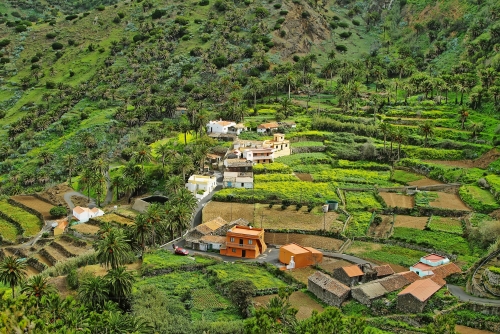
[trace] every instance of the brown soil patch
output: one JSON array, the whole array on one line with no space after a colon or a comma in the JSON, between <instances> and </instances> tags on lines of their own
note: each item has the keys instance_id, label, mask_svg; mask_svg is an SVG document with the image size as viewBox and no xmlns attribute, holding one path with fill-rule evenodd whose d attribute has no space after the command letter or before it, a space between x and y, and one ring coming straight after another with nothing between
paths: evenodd
<instances>
[{"instance_id":1,"label":"brown soil patch","mask_svg":"<svg viewBox=\"0 0 500 334\"><path fill-rule=\"evenodd\" d=\"M441 160L423 160L426 162L440 164L453 167L468 168L475 168L473 167L479 168L486 169L491 163L500 158L500 152L497 148L493 148L493 149L489 151L484 154L479 158L475 160L459 160L455 161Z\"/></svg>"},{"instance_id":2,"label":"brown soil patch","mask_svg":"<svg viewBox=\"0 0 500 334\"><path fill-rule=\"evenodd\" d=\"M495 332L491 332L486 330L481 330L468 327L460 325L456 325L455 329L458 334L492 334Z\"/></svg>"},{"instance_id":3,"label":"brown soil patch","mask_svg":"<svg viewBox=\"0 0 500 334\"><path fill-rule=\"evenodd\" d=\"M372 223L368 231L367 235L370 236L378 238L385 238L389 237L389 233L391 229L393 218L393 216L388 216L382 215L382 222L378 225Z\"/></svg>"},{"instance_id":4,"label":"brown soil patch","mask_svg":"<svg viewBox=\"0 0 500 334\"><path fill-rule=\"evenodd\" d=\"M48 189L43 192L39 193L40 196L55 206L57 205L61 205L67 207L68 207L63 195L67 192L75 191L73 189L66 184L61 184L56 186L55 186Z\"/></svg>"},{"instance_id":5,"label":"brown soil patch","mask_svg":"<svg viewBox=\"0 0 500 334\"><path fill-rule=\"evenodd\" d=\"M302 320L308 318L312 315L312 311L315 310L321 313L323 311L323 307L317 302L313 299L307 294L301 291L297 291L292 293L289 300L292 306L298 310L298 312L296 316L298 320ZM278 295L269 295L265 296L254 297L253 299L255 307L261 307L266 306L270 299Z\"/></svg>"},{"instance_id":6,"label":"brown soil patch","mask_svg":"<svg viewBox=\"0 0 500 334\"><path fill-rule=\"evenodd\" d=\"M444 184L443 182L427 178L428 177L423 177L425 178L415 181L407 183L411 186L418 186L416 187L436 185Z\"/></svg>"},{"instance_id":7,"label":"brown soil patch","mask_svg":"<svg viewBox=\"0 0 500 334\"><path fill-rule=\"evenodd\" d=\"M101 222L108 222L112 223L112 222L124 225L130 225L134 224L134 221L128 218L123 217L114 213L110 213L96 218L95 219Z\"/></svg>"},{"instance_id":8,"label":"brown soil patch","mask_svg":"<svg viewBox=\"0 0 500 334\"><path fill-rule=\"evenodd\" d=\"M89 265L82 267L78 269L82 274L89 273L93 274L97 276L103 276L107 274L108 270L106 267L98 264L94 265ZM127 271L131 271L140 269L141 265L140 261L136 261L136 262L129 264L125 265Z\"/></svg>"},{"instance_id":9,"label":"brown soil patch","mask_svg":"<svg viewBox=\"0 0 500 334\"><path fill-rule=\"evenodd\" d=\"M76 256L81 255L92 251L92 246L82 247L78 247L72 244L61 240L57 240L57 243L64 247L65 249L73 254L78 255Z\"/></svg>"},{"instance_id":10,"label":"brown soil patch","mask_svg":"<svg viewBox=\"0 0 500 334\"><path fill-rule=\"evenodd\" d=\"M388 192L380 192L379 194L384 200L387 205L387 206L392 207L409 208L413 208L415 204L413 195L411 196L400 194Z\"/></svg>"},{"instance_id":11,"label":"brown soil patch","mask_svg":"<svg viewBox=\"0 0 500 334\"><path fill-rule=\"evenodd\" d=\"M425 227L429 218L427 217L416 217L404 215L396 215L395 219L395 223L394 226L397 227L404 227L413 228L421 230L423 230Z\"/></svg>"},{"instance_id":12,"label":"brown soil patch","mask_svg":"<svg viewBox=\"0 0 500 334\"><path fill-rule=\"evenodd\" d=\"M37 253L32 256L37 259L38 259L38 261L44 264L48 267L51 267L52 265L50 261L40 254Z\"/></svg>"},{"instance_id":13,"label":"brown soil patch","mask_svg":"<svg viewBox=\"0 0 500 334\"><path fill-rule=\"evenodd\" d=\"M39 274L40 272L34 268L30 266L27 266L26 268L27 276L30 277L34 276Z\"/></svg>"},{"instance_id":14,"label":"brown soil patch","mask_svg":"<svg viewBox=\"0 0 500 334\"><path fill-rule=\"evenodd\" d=\"M329 272L333 272L334 269L340 268L342 267L351 265L352 263L349 262L344 260L327 257L323 257L323 261L319 265L321 268Z\"/></svg>"},{"instance_id":15,"label":"brown soil patch","mask_svg":"<svg viewBox=\"0 0 500 334\"><path fill-rule=\"evenodd\" d=\"M88 207L89 204L88 197L76 196L71 196L71 198L70 199L75 206Z\"/></svg>"},{"instance_id":16,"label":"brown soil patch","mask_svg":"<svg viewBox=\"0 0 500 334\"><path fill-rule=\"evenodd\" d=\"M300 180L309 182L313 182L313 178L312 178L311 174L305 173L295 173L295 174Z\"/></svg>"},{"instance_id":17,"label":"brown soil patch","mask_svg":"<svg viewBox=\"0 0 500 334\"><path fill-rule=\"evenodd\" d=\"M202 217L203 222L207 222L220 216L226 221L230 221L242 218L252 223L257 227L261 227L269 229L290 229L313 230L318 230L323 229L325 225L327 230L341 231L344 223L337 220L338 216L337 212L328 212L326 215L326 224L324 225L323 214L319 212L321 208L316 208L310 213L307 212L307 207L302 207L298 212L293 205L283 211L280 205L275 205L271 208L266 204L256 204L254 209L254 204L232 203L211 201L204 207Z\"/></svg>"},{"instance_id":18,"label":"brown soil patch","mask_svg":"<svg viewBox=\"0 0 500 334\"><path fill-rule=\"evenodd\" d=\"M435 192L439 195L438 196L437 200L429 203L431 207L443 208L448 209L466 211L471 211L462 201L458 195L441 192Z\"/></svg>"},{"instance_id":19,"label":"brown soil patch","mask_svg":"<svg viewBox=\"0 0 500 334\"><path fill-rule=\"evenodd\" d=\"M76 291L74 291L70 290L68 285L67 284L66 276L60 276L56 277L53 277L49 278L49 284L53 285L61 296L63 298L64 298L70 295L76 295Z\"/></svg>"},{"instance_id":20,"label":"brown soil patch","mask_svg":"<svg viewBox=\"0 0 500 334\"><path fill-rule=\"evenodd\" d=\"M71 226L71 228L80 233L87 234L95 234L99 231L99 227L98 226L82 223L84 224L79 224Z\"/></svg>"},{"instance_id":21,"label":"brown soil patch","mask_svg":"<svg viewBox=\"0 0 500 334\"><path fill-rule=\"evenodd\" d=\"M48 253L54 257L58 262L62 262L68 259L66 256L61 253L55 248L51 246L49 246L45 247L45 249Z\"/></svg>"},{"instance_id":22,"label":"brown soil patch","mask_svg":"<svg viewBox=\"0 0 500 334\"><path fill-rule=\"evenodd\" d=\"M53 206L52 204L48 203L37 198L33 196L12 196L11 198L16 201L42 214L44 218L44 220L49 220L53 217L50 214L50 210Z\"/></svg>"},{"instance_id":23,"label":"brown soil patch","mask_svg":"<svg viewBox=\"0 0 500 334\"><path fill-rule=\"evenodd\" d=\"M265 233L265 242L269 244L276 245L285 245L291 243L296 243L301 245L301 246L317 248L327 250L337 250L341 247L344 242L341 240L321 236L309 235L290 233Z\"/></svg>"},{"instance_id":24,"label":"brown soil patch","mask_svg":"<svg viewBox=\"0 0 500 334\"><path fill-rule=\"evenodd\" d=\"M287 272L296 279L300 281L305 284L309 283L308 282L308 277L312 275L317 270L311 267L305 267L303 268L299 268L288 271Z\"/></svg>"},{"instance_id":25,"label":"brown soil patch","mask_svg":"<svg viewBox=\"0 0 500 334\"><path fill-rule=\"evenodd\" d=\"M382 244L373 243L369 242L357 242L353 243L347 248L345 252L348 254L358 255L359 254L363 254L370 251L381 250L382 248Z\"/></svg>"}]
</instances>

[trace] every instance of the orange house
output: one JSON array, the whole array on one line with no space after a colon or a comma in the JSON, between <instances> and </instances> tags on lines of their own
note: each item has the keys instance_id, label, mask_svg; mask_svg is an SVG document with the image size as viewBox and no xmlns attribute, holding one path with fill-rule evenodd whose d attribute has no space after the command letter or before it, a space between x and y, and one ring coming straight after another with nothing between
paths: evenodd
<instances>
[{"instance_id":1,"label":"orange house","mask_svg":"<svg viewBox=\"0 0 500 334\"><path fill-rule=\"evenodd\" d=\"M304 247L299 245L295 243L291 243L280 247L279 258L280 262L289 265L292 255L294 258L295 268L300 268L310 266L322 262L323 254L319 251L313 248L309 247Z\"/></svg>"},{"instance_id":2,"label":"orange house","mask_svg":"<svg viewBox=\"0 0 500 334\"><path fill-rule=\"evenodd\" d=\"M267 247L264 241L264 230L262 229L238 225L227 231L226 238L226 249L220 249L220 254L233 257L252 258L257 258L260 254L264 253Z\"/></svg>"}]
</instances>

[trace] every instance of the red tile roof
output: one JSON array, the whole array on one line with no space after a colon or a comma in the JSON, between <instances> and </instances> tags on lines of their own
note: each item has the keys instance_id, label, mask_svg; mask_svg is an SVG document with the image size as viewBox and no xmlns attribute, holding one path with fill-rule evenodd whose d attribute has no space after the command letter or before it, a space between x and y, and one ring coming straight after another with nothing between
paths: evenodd
<instances>
[{"instance_id":1,"label":"red tile roof","mask_svg":"<svg viewBox=\"0 0 500 334\"><path fill-rule=\"evenodd\" d=\"M356 265L351 265L353 266L342 267L342 268L346 273L349 277L363 276L364 274L360 268Z\"/></svg>"},{"instance_id":2,"label":"red tile roof","mask_svg":"<svg viewBox=\"0 0 500 334\"><path fill-rule=\"evenodd\" d=\"M444 285L439 284L430 279L431 278L427 279L416 281L400 292L398 296L402 295L409 294L413 295L414 297L422 302L426 301L428 299Z\"/></svg>"},{"instance_id":3,"label":"red tile roof","mask_svg":"<svg viewBox=\"0 0 500 334\"><path fill-rule=\"evenodd\" d=\"M423 258L429 261L435 262L440 261L446 259L446 257L435 254L431 254L427 255Z\"/></svg>"},{"instance_id":4,"label":"red tile roof","mask_svg":"<svg viewBox=\"0 0 500 334\"><path fill-rule=\"evenodd\" d=\"M375 271L377 272L377 276L383 276L390 275L394 274L394 270L389 266L391 265L381 265L383 266L378 266L374 267Z\"/></svg>"},{"instance_id":5,"label":"red tile roof","mask_svg":"<svg viewBox=\"0 0 500 334\"><path fill-rule=\"evenodd\" d=\"M404 277L411 283L416 281L420 279L420 276L414 272L412 271L405 271L407 272L402 272L397 274L400 275Z\"/></svg>"},{"instance_id":6,"label":"red tile roof","mask_svg":"<svg viewBox=\"0 0 500 334\"><path fill-rule=\"evenodd\" d=\"M412 266L413 268L422 270L427 271L431 269L436 268L429 265L425 264L421 262L417 262L419 263L415 264Z\"/></svg>"},{"instance_id":7,"label":"red tile roof","mask_svg":"<svg viewBox=\"0 0 500 334\"><path fill-rule=\"evenodd\" d=\"M446 263L448 264L441 265L432 269L432 272L436 275L444 279L445 278L453 274L462 272L461 270L456 264L452 263Z\"/></svg>"},{"instance_id":8,"label":"red tile roof","mask_svg":"<svg viewBox=\"0 0 500 334\"><path fill-rule=\"evenodd\" d=\"M258 128L267 128L265 129L274 128L278 128L279 126L280 125L276 122L272 122L270 123L265 123L258 125Z\"/></svg>"}]
</instances>

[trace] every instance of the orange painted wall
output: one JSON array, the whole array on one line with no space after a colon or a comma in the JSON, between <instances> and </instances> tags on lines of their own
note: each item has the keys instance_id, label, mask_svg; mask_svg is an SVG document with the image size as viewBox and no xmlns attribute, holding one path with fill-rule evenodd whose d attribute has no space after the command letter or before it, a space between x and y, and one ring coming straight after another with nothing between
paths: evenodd
<instances>
[{"instance_id":1,"label":"orange painted wall","mask_svg":"<svg viewBox=\"0 0 500 334\"><path fill-rule=\"evenodd\" d=\"M234 257L242 257L242 253L243 249L238 248L234 247L229 247L226 249L221 249L219 254ZM261 253L257 250L255 251L246 249L246 253L245 258L254 258L258 257ZM233 252L233 250L234 249L237 251Z\"/></svg>"},{"instance_id":2,"label":"orange painted wall","mask_svg":"<svg viewBox=\"0 0 500 334\"><path fill-rule=\"evenodd\" d=\"M289 264L290 262L291 256L294 256L295 267L300 268L310 266L322 262L323 253L319 252L312 252L302 253L296 254L284 248L280 248L279 259L280 263Z\"/></svg>"}]
</instances>

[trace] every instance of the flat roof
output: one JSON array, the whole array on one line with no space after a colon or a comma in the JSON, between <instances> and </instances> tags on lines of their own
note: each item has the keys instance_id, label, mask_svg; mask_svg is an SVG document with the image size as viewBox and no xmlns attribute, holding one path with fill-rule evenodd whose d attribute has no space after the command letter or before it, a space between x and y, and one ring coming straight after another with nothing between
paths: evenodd
<instances>
[{"instance_id":1,"label":"flat roof","mask_svg":"<svg viewBox=\"0 0 500 334\"><path fill-rule=\"evenodd\" d=\"M311 252L307 249L297 244L293 243L282 246L280 249L283 249L295 254L303 254Z\"/></svg>"},{"instance_id":2,"label":"flat roof","mask_svg":"<svg viewBox=\"0 0 500 334\"><path fill-rule=\"evenodd\" d=\"M263 231L262 229L256 228L252 228L244 226L240 226L238 225L228 230L228 232L233 233L240 234L244 234L249 235L256 236L260 235Z\"/></svg>"}]
</instances>

